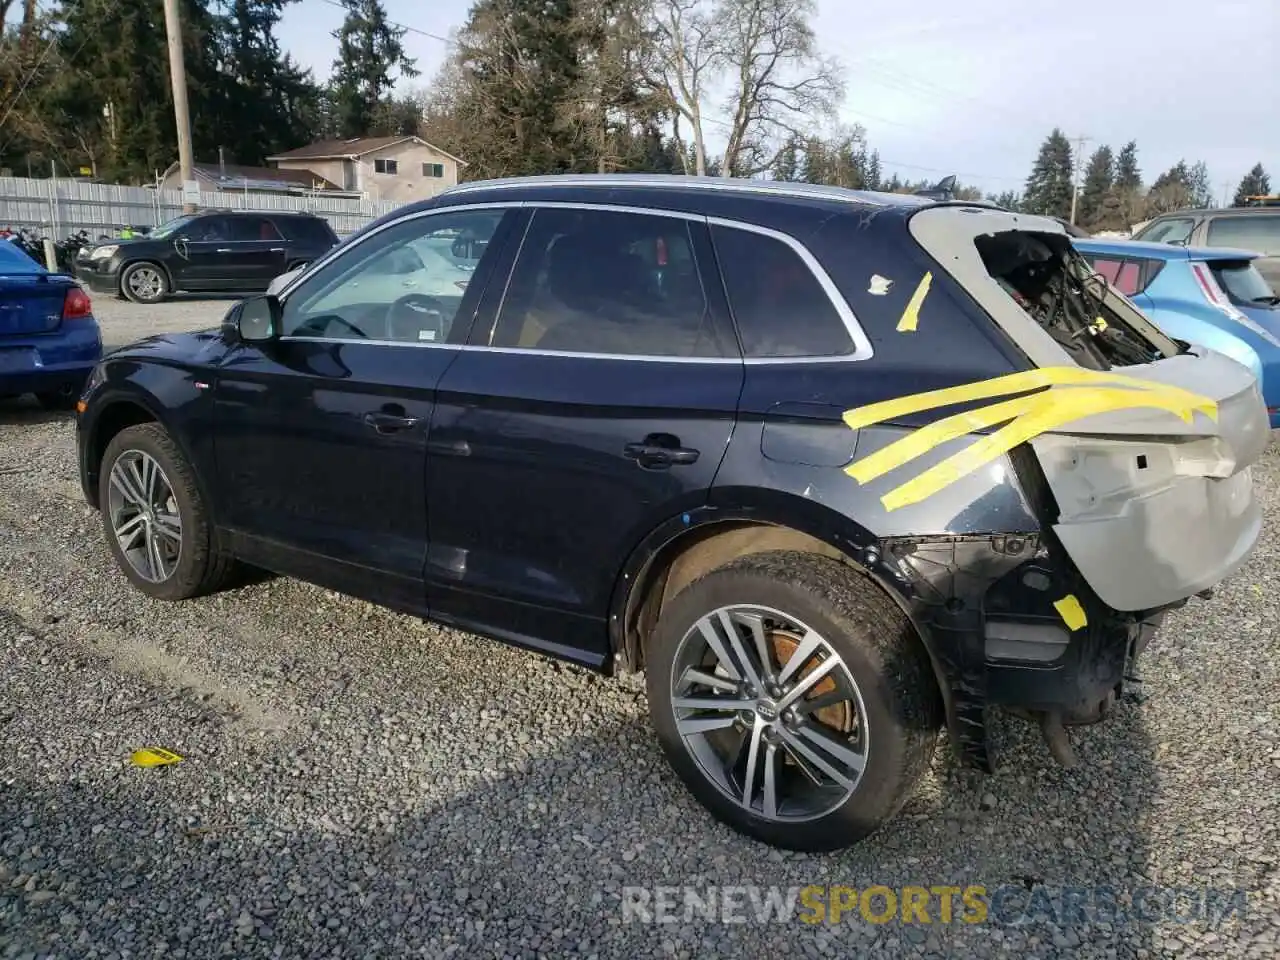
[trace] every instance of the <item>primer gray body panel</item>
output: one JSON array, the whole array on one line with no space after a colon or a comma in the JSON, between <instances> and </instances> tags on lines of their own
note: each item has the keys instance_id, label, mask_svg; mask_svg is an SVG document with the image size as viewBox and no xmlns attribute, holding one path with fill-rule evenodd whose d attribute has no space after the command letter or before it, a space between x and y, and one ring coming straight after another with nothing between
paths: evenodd
<instances>
[{"instance_id":1,"label":"primer gray body panel","mask_svg":"<svg viewBox=\"0 0 1280 960\"><path fill-rule=\"evenodd\" d=\"M1030 441L1060 511L1054 531L1087 583L1107 605L1118 611L1143 611L1175 603L1217 584L1245 563L1261 532L1261 510L1253 495L1251 468L1270 442L1269 420L1259 387L1248 368L1223 355L1199 346L1153 363L1114 368L1117 374L1185 389L1217 401L1217 418L1196 412L1190 423L1165 410L1134 408L1083 417ZM947 272L959 280L1026 356L1038 367L1075 366L1073 359L988 274L973 242L977 236L1011 229L1061 235L1063 229L1055 221L981 209L932 208L912 216L910 231ZM1105 303L1169 355L1179 349L1120 294L1111 289Z\"/></svg>"}]
</instances>

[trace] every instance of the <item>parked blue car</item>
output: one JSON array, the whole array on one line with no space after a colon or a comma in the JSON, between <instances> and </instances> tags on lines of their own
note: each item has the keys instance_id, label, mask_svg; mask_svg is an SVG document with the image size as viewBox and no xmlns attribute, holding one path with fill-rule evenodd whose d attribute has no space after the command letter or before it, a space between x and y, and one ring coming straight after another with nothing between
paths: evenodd
<instances>
[{"instance_id":1,"label":"parked blue car","mask_svg":"<svg viewBox=\"0 0 1280 960\"><path fill-rule=\"evenodd\" d=\"M0 242L0 397L33 393L44 407L54 409L70 407L75 402L91 370L102 356L102 340L89 295L69 276L50 272L12 243Z\"/></svg>"},{"instance_id":2,"label":"parked blue car","mask_svg":"<svg viewBox=\"0 0 1280 960\"><path fill-rule=\"evenodd\" d=\"M1225 248L1198 248L1137 241L1090 238L1073 240L1074 245L1101 275L1126 296L1168 335L1214 349L1249 367L1261 382L1272 428L1280 428L1280 299L1255 267L1259 253Z\"/></svg>"}]
</instances>

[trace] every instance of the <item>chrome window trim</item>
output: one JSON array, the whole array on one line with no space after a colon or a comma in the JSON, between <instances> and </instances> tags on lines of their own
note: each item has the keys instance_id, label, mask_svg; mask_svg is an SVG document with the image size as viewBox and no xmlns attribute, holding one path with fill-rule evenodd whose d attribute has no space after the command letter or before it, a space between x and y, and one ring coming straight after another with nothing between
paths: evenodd
<instances>
[{"instance_id":1,"label":"chrome window trim","mask_svg":"<svg viewBox=\"0 0 1280 960\"><path fill-rule=\"evenodd\" d=\"M819 283L843 322L854 346L853 353L831 356L760 357L682 357L657 355L593 353L543 350L526 347L496 347L480 344L462 344L364 339L281 336L281 341L401 346L495 352L535 356L553 356L603 360L635 360L647 362L704 363L736 363L759 365L844 363L869 359L875 355L871 343L852 310L827 272L803 243L790 234L752 223L682 211L585 201L492 201L444 206L415 212L390 221L346 246L340 245L313 263L277 295L283 307L296 288L313 273L334 262L369 239L406 222L449 213L489 209L529 209L535 211L540 208L594 210L679 219L759 234L783 242L798 255ZM497 312L499 317L506 294L505 289ZM521 252L518 248L513 268Z\"/></svg>"}]
</instances>

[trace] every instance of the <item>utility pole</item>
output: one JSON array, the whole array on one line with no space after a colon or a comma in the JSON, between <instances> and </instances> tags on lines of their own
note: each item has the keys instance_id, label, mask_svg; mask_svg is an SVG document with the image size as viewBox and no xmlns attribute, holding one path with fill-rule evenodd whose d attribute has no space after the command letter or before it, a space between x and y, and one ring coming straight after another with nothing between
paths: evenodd
<instances>
[{"instance_id":1,"label":"utility pole","mask_svg":"<svg viewBox=\"0 0 1280 960\"><path fill-rule=\"evenodd\" d=\"M1090 142L1092 138L1087 136L1080 136L1075 139L1072 161L1072 201L1069 221L1074 227L1076 220L1080 187L1080 174L1083 168L1083 150L1085 143Z\"/></svg>"},{"instance_id":2,"label":"utility pole","mask_svg":"<svg viewBox=\"0 0 1280 960\"><path fill-rule=\"evenodd\" d=\"M182 34L179 7L179 0L164 0L164 12L166 25L172 92L177 133L180 173L184 185L194 179L191 136ZM196 212L196 205L184 201L183 212L188 214Z\"/></svg>"}]
</instances>

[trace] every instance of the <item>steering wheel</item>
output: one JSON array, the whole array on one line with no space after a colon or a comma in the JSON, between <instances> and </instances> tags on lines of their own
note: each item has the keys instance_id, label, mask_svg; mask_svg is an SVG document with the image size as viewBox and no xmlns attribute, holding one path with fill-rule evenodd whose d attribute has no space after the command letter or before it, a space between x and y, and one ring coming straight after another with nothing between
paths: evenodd
<instances>
[{"instance_id":1,"label":"steering wheel","mask_svg":"<svg viewBox=\"0 0 1280 960\"><path fill-rule=\"evenodd\" d=\"M446 335L446 314L444 305L437 297L415 292L400 297L388 307L385 319L387 338L391 340L423 340L422 332L427 331L434 333L434 337L424 338L429 342L443 342ZM395 328L398 314L402 314L410 321L412 328L410 336L397 336Z\"/></svg>"},{"instance_id":2,"label":"steering wheel","mask_svg":"<svg viewBox=\"0 0 1280 960\"><path fill-rule=\"evenodd\" d=\"M353 324L337 314L332 314L324 317L326 328L331 325L336 325L344 328L356 337L363 339L368 339L368 334Z\"/></svg>"}]
</instances>

